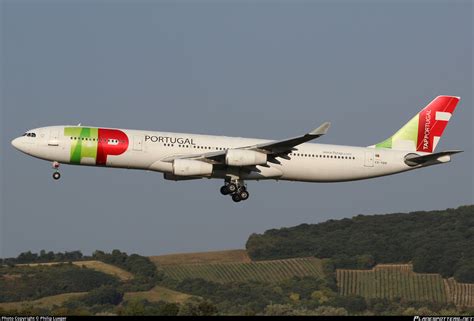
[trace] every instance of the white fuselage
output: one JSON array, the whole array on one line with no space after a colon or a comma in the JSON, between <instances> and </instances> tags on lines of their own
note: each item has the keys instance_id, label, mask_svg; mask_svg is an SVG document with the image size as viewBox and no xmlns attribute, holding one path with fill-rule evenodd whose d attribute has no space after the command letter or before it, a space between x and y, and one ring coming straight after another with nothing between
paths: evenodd
<instances>
[{"instance_id":1,"label":"white fuselage","mask_svg":"<svg viewBox=\"0 0 474 321\"><path fill-rule=\"evenodd\" d=\"M20 137L11 142L16 148L29 155L46 160L69 164L148 170L170 174L173 170L172 162L162 161L168 158L183 155L196 155L249 146L269 142L268 140L234 137L134 130L97 128L88 127L92 132L99 131L99 136L76 134L85 127L71 126L52 126L28 131L34 135ZM255 165L256 170L250 171L245 168L226 167L216 168L208 178L224 178L230 174L236 175L242 179L248 180L271 179L312 182L338 182L364 179L393 174L420 167L409 167L403 159L410 152L385 149L306 143L295 147L293 152L287 158L279 158L275 164L270 162L265 166ZM122 132L125 136L115 137L113 132ZM66 134L66 127L73 134ZM78 141L82 147L77 148ZM102 147L96 148L99 143Z\"/></svg>"}]
</instances>

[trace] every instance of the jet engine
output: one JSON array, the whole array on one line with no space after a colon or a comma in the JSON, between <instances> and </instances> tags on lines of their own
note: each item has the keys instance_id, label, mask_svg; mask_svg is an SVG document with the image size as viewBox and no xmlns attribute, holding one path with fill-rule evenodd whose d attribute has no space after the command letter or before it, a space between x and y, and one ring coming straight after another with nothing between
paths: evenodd
<instances>
[{"instance_id":1,"label":"jet engine","mask_svg":"<svg viewBox=\"0 0 474 321\"><path fill-rule=\"evenodd\" d=\"M266 164L267 160L267 154L250 150L235 149L231 149L226 151L226 156L225 161L227 165L234 166L245 166L258 165L262 165Z\"/></svg>"},{"instance_id":2,"label":"jet engine","mask_svg":"<svg viewBox=\"0 0 474 321\"><path fill-rule=\"evenodd\" d=\"M175 159L173 162L173 174L177 176L204 176L212 174L213 165L205 162L195 160L183 159Z\"/></svg>"}]
</instances>

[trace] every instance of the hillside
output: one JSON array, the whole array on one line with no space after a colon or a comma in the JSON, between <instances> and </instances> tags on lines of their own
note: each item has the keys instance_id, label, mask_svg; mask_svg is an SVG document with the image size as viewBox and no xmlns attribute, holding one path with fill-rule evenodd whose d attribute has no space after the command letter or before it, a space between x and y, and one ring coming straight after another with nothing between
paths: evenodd
<instances>
[{"instance_id":1,"label":"hillside","mask_svg":"<svg viewBox=\"0 0 474 321\"><path fill-rule=\"evenodd\" d=\"M160 301L176 303L182 303L191 298L193 296L180 292L176 291L160 286L156 286L148 291L130 292L124 293L124 300L126 301L134 299L142 299L146 300L150 302L160 302Z\"/></svg>"},{"instance_id":2,"label":"hillside","mask_svg":"<svg viewBox=\"0 0 474 321\"><path fill-rule=\"evenodd\" d=\"M159 270L161 270L170 278L181 281L187 278L199 278L210 281L219 283L252 281L271 282L276 282L295 277L312 276L324 278L323 270L321 260L314 258L295 258L297 259L277 260L254 262L215 263L183 264L158 265Z\"/></svg>"},{"instance_id":3,"label":"hillside","mask_svg":"<svg viewBox=\"0 0 474 321\"><path fill-rule=\"evenodd\" d=\"M453 277L459 282L474 283L474 206L470 205L448 210L379 215L359 215L350 219L332 220L317 224L304 224L294 227L269 230L262 234L254 234L249 237L246 246L249 256L254 260L263 260L313 256L321 258L330 258L337 268L362 269L370 268L379 263L413 263L414 271L422 273L440 273L444 278Z\"/></svg>"},{"instance_id":4,"label":"hillside","mask_svg":"<svg viewBox=\"0 0 474 321\"><path fill-rule=\"evenodd\" d=\"M119 283L117 278L108 274L91 269L81 267L71 264L54 264L47 266L43 265L31 266L0 267L0 302L13 302L29 300L36 300L48 296L52 296L60 294L78 292L86 292L104 286L115 286Z\"/></svg>"},{"instance_id":5,"label":"hillside","mask_svg":"<svg viewBox=\"0 0 474 321\"><path fill-rule=\"evenodd\" d=\"M57 295L43 297L39 299L30 301L6 302L0 302L0 309L9 310L18 310L30 307L49 309L53 308L55 306L60 306L65 302L71 299L79 298L88 293L86 292L79 292L77 293L65 293Z\"/></svg>"},{"instance_id":6,"label":"hillside","mask_svg":"<svg viewBox=\"0 0 474 321\"><path fill-rule=\"evenodd\" d=\"M336 270L336 274L338 289L340 294L345 296L354 295L358 295L368 299L395 299L399 298L410 301L424 301L446 303L452 303L458 306L474 307L474 284L457 283L453 278L447 279L443 279L439 274L423 273L414 273L412 264L382 264L376 266L370 270L354 270L340 269Z\"/></svg>"},{"instance_id":7,"label":"hillside","mask_svg":"<svg viewBox=\"0 0 474 321\"><path fill-rule=\"evenodd\" d=\"M96 251L90 256L85 256L79 251L60 253L42 251L38 253L25 252L14 258L3 259L0 266L0 314L97 315L105 314L128 315L265 315L472 315L474 309L474 274L474 206L464 206L457 209L399 214L363 216L322 223L268 231L261 235L252 234L247 243L248 250L236 250L175 254L147 257L114 250L110 253Z\"/></svg>"},{"instance_id":8,"label":"hillside","mask_svg":"<svg viewBox=\"0 0 474 321\"><path fill-rule=\"evenodd\" d=\"M221 263L238 263L249 262L251 261L246 251L241 249L236 250L216 251L203 252L187 253L167 254L169 255L153 256L149 257L151 261L160 266L174 265L185 264L198 264Z\"/></svg>"},{"instance_id":9,"label":"hillside","mask_svg":"<svg viewBox=\"0 0 474 321\"><path fill-rule=\"evenodd\" d=\"M410 264L387 265L378 265L370 270L356 270L338 269L336 274L339 293L343 295L360 295L367 299L376 298L384 298L391 299L400 298L411 301L448 302L446 291L442 277L438 274L414 273Z\"/></svg>"},{"instance_id":10,"label":"hillside","mask_svg":"<svg viewBox=\"0 0 474 321\"><path fill-rule=\"evenodd\" d=\"M122 281L127 281L132 279L133 275L129 272L122 269L116 266L99 261L93 260L87 261L79 261L71 262L71 264L81 267L87 268L108 274L116 277ZM17 266L28 266L32 267L37 266L51 266L63 264L68 264L65 262L51 262L47 263L39 263L21 264L17 264Z\"/></svg>"}]
</instances>

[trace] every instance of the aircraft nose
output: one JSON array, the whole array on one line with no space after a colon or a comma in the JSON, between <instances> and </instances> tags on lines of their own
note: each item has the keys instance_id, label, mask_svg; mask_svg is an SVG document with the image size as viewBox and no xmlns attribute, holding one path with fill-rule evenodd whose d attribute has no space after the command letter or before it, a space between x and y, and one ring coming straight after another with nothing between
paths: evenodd
<instances>
[{"instance_id":1,"label":"aircraft nose","mask_svg":"<svg viewBox=\"0 0 474 321\"><path fill-rule=\"evenodd\" d=\"M20 150L20 139L19 137L14 139L11 142L12 146L19 150Z\"/></svg>"}]
</instances>

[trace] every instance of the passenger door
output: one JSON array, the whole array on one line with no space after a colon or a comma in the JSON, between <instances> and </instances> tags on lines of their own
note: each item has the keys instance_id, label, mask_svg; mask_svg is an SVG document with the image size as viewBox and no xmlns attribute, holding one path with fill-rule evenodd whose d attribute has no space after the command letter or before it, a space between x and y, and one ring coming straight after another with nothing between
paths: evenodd
<instances>
[{"instance_id":1,"label":"passenger door","mask_svg":"<svg viewBox=\"0 0 474 321\"><path fill-rule=\"evenodd\" d=\"M48 145L51 146L59 146L59 130L57 129L51 129L50 132L50 136L48 141Z\"/></svg>"},{"instance_id":2,"label":"passenger door","mask_svg":"<svg viewBox=\"0 0 474 321\"><path fill-rule=\"evenodd\" d=\"M365 161L364 166L369 167L373 167L374 165L374 152L368 151L370 152L365 152Z\"/></svg>"}]
</instances>

